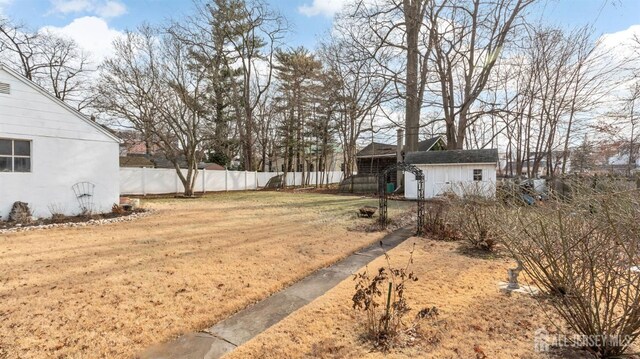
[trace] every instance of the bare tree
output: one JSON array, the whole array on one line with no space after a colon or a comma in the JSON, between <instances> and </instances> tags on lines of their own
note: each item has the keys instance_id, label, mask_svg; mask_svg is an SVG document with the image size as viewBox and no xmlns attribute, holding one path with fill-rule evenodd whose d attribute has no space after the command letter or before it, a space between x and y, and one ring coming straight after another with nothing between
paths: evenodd
<instances>
[{"instance_id":1,"label":"bare tree","mask_svg":"<svg viewBox=\"0 0 640 359\"><path fill-rule=\"evenodd\" d=\"M154 122L158 115L158 111L155 105L159 100L159 52L155 38L156 33L150 26L141 26L137 32L128 31L123 38L114 41L114 56L105 60L101 66L99 80L96 88L97 100L95 106L111 117L119 127L130 128L141 134L145 143L147 155L152 155L151 151L157 139L154 135Z\"/></svg>"},{"instance_id":2,"label":"bare tree","mask_svg":"<svg viewBox=\"0 0 640 359\"><path fill-rule=\"evenodd\" d=\"M417 151L421 113L424 101L425 90L428 80L428 63L434 44L434 23L447 0L439 2L427 0L389 0L371 1L359 0L341 16L343 21L337 23L337 29L351 38L351 42L364 51L384 70L381 74L394 85L398 99L404 101L405 119L405 151Z\"/></svg>"},{"instance_id":3,"label":"bare tree","mask_svg":"<svg viewBox=\"0 0 640 359\"><path fill-rule=\"evenodd\" d=\"M320 55L328 70L333 76L335 82L337 111L337 132L343 147L344 172L346 176L353 174L356 170L356 164L357 142L363 133L372 130L372 121L377 109L391 98L390 78L385 75L385 69L379 65L379 61L370 57L365 49L360 48L357 42L353 43L353 38L333 36L330 40L322 44L320 51Z\"/></svg>"},{"instance_id":4,"label":"bare tree","mask_svg":"<svg viewBox=\"0 0 640 359\"><path fill-rule=\"evenodd\" d=\"M192 49L178 38L168 33L154 31L147 27L142 27L138 33L129 33L126 38L115 42L116 53L115 57L106 61L102 69L99 89L100 95L98 105L113 117L143 133L148 141L159 147L164 155L173 165L184 187L184 195L189 196L193 195L197 172L197 165L204 155L204 146L211 138L210 126L211 116L206 105L206 70L193 61L190 55ZM186 173L180 168L186 166Z\"/></svg>"},{"instance_id":5,"label":"bare tree","mask_svg":"<svg viewBox=\"0 0 640 359\"><path fill-rule=\"evenodd\" d=\"M82 50L76 42L71 39L55 34L49 31L32 31L21 25L16 25L6 19L0 21L0 60L6 61L9 65L26 77L48 90L55 96L81 110L88 106L91 101L88 90L88 76L91 71L89 67L88 54Z\"/></svg>"},{"instance_id":6,"label":"bare tree","mask_svg":"<svg viewBox=\"0 0 640 359\"><path fill-rule=\"evenodd\" d=\"M499 93L499 100L492 106L499 115L501 129L507 142L507 155L508 171L510 175L525 173L529 176L535 176L542 170L551 176L568 171L571 146L575 146L589 125L586 113L597 113L598 107L604 104L607 96L620 82L616 75L625 61L614 61L598 42L591 41L591 30L587 27L568 31L540 25L529 27L519 49L513 52L511 58L503 60L499 74L502 80L490 92ZM475 120L481 123L486 120L486 115ZM481 96L480 101L487 100Z\"/></svg>"},{"instance_id":7,"label":"bare tree","mask_svg":"<svg viewBox=\"0 0 640 359\"><path fill-rule=\"evenodd\" d=\"M89 91L89 74L93 71L89 69L90 64L87 53L81 49L73 40L66 38L60 37L49 32L41 33L42 61L46 66L40 82L45 83L47 88L58 98L74 105L80 110L90 105L93 99L90 95Z\"/></svg>"},{"instance_id":8,"label":"bare tree","mask_svg":"<svg viewBox=\"0 0 640 359\"><path fill-rule=\"evenodd\" d=\"M39 71L47 65L41 62L42 49L40 45L40 35L27 29L24 25L19 25L13 24L9 19L5 19L0 22L0 52L4 55L4 60L15 69L20 71L25 77L31 80L35 79Z\"/></svg>"},{"instance_id":9,"label":"bare tree","mask_svg":"<svg viewBox=\"0 0 640 359\"><path fill-rule=\"evenodd\" d=\"M463 147L467 129L479 116L472 113L473 106L484 90L492 71L520 18L522 13L534 0L510 0L490 1L476 0L470 1L450 0L439 14L439 18L433 19L433 30L435 39L433 43L433 66L437 80L437 89L432 89L439 99L438 104L441 108L446 126L447 145L449 149L459 149Z\"/></svg>"}]
</instances>

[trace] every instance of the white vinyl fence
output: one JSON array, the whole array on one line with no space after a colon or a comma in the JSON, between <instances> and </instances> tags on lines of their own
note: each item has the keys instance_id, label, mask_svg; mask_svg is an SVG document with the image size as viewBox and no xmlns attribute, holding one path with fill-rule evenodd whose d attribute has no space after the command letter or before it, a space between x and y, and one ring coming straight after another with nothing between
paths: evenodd
<instances>
[{"instance_id":1,"label":"white vinyl fence","mask_svg":"<svg viewBox=\"0 0 640 359\"><path fill-rule=\"evenodd\" d=\"M184 192L184 187L175 170L171 169L131 168L120 168L120 195L137 195L179 193ZM272 172L236 171L214 170L199 170L194 191L198 192L252 190L264 187L271 178L282 173ZM318 183L339 183L342 179L343 172L338 171L323 173L318 173ZM287 173L287 186L301 186L303 181L302 172ZM305 184L311 186L316 185L316 172L307 173L308 180Z\"/></svg>"}]
</instances>

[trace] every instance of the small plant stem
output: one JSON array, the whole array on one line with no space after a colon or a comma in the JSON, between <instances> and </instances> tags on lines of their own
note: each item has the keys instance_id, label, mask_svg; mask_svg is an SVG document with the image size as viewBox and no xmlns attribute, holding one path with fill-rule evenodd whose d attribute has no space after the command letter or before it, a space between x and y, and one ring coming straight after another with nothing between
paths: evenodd
<instances>
[{"instance_id":1,"label":"small plant stem","mask_svg":"<svg viewBox=\"0 0 640 359\"><path fill-rule=\"evenodd\" d=\"M390 305L392 289L392 282L389 282L387 299L386 308L386 315L385 326L385 330L388 330L388 324L390 320L389 313L390 309Z\"/></svg>"}]
</instances>

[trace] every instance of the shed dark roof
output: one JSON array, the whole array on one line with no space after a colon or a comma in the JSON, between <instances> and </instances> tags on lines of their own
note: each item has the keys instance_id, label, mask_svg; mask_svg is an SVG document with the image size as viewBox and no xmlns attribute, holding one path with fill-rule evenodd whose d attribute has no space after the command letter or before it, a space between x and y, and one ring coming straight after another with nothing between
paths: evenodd
<instances>
[{"instance_id":1,"label":"shed dark roof","mask_svg":"<svg viewBox=\"0 0 640 359\"><path fill-rule=\"evenodd\" d=\"M479 150L447 150L439 151L417 152L412 152L405 155L405 162L411 164L432 164L465 163L497 163L498 159L498 149L483 149Z\"/></svg>"},{"instance_id":2,"label":"shed dark roof","mask_svg":"<svg viewBox=\"0 0 640 359\"><path fill-rule=\"evenodd\" d=\"M396 156L397 146L392 144L387 144L381 143L373 142L367 146L357 153L357 157L387 156ZM442 137L439 136L418 142L418 151L428 151L439 141L443 141L443 146L444 144Z\"/></svg>"}]
</instances>

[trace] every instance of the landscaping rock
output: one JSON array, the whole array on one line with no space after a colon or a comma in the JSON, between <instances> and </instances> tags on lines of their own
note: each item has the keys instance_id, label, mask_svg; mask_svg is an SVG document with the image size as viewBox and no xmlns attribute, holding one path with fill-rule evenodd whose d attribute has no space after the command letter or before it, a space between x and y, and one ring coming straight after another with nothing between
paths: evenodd
<instances>
[{"instance_id":1,"label":"landscaping rock","mask_svg":"<svg viewBox=\"0 0 640 359\"><path fill-rule=\"evenodd\" d=\"M15 222L19 224L29 224L32 220L32 215L28 203L16 201L13 205L11 211L9 215L9 222Z\"/></svg>"},{"instance_id":2,"label":"landscaping rock","mask_svg":"<svg viewBox=\"0 0 640 359\"><path fill-rule=\"evenodd\" d=\"M0 234L37 230L56 228L70 228L90 226L101 225L106 225L115 223L119 223L131 221L148 216L153 213L153 210L145 210L147 211L133 213L129 215L106 219L92 219L85 222L56 223L39 225L23 226L19 224L14 227L6 229L0 229Z\"/></svg>"}]
</instances>

